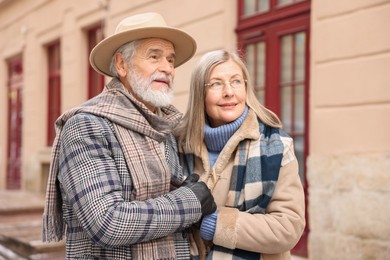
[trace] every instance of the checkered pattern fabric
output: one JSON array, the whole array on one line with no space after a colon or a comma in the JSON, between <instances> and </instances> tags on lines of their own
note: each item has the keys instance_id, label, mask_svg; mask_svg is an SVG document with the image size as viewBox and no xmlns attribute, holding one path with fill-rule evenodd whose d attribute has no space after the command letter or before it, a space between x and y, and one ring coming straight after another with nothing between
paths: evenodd
<instances>
[{"instance_id":1,"label":"checkered pattern fabric","mask_svg":"<svg viewBox=\"0 0 390 260\"><path fill-rule=\"evenodd\" d=\"M189 249L186 228L200 219L201 215L200 204L193 192L185 187L170 191L171 178L181 183L183 176L178 162L176 143L171 132L181 119L181 114L172 107L162 108L159 116L152 113L144 106L132 97L117 79L113 79L106 87L102 94L80 106L64 113L56 122L57 134L53 147L52 160L46 196L43 231L43 241L54 241L62 239L66 222L67 258L102 259L189 259ZM165 154L160 147L165 143Z\"/></svg>"}]
</instances>

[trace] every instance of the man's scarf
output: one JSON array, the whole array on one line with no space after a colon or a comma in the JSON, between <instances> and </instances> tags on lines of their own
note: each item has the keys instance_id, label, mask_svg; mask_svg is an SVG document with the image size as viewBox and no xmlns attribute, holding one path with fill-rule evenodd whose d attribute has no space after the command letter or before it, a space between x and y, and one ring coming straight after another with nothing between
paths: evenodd
<instances>
[{"instance_id":1,"label":"man's scarf","mask_svg":"<svg viewBox=\"0 0 390 260\"><path fill-rule=\"evenodd\" d=\"M133 183L132 200L144 200L162 195L169 192L172 166L169 161L170 169L146 160L142 151L152 151L154 140L160 143L164 141L179 122L182 115L172 106L161 109L161 117L156 116L130 94L118 80L114 78L100 95L81 106L65 112L56 122L56 137L53 144L51 163L49 173L43 221L42 240L50 242L63 239L65 224L63 220L62 203L61 193L57 177L59 170L59 153L61 145L61 131L67 120L77 113L87 113L106 118L113 124L115 135L122 149ZM149 259L174 259L176 254L172 235L167 237L132 245L132 256L136 259L140 258ZM139 142L133 132L149 137L147 142L143 141L143 147L139 147ZM150 170L149 164L153 164L154 170Z\"/></svg>"}]
</instances>

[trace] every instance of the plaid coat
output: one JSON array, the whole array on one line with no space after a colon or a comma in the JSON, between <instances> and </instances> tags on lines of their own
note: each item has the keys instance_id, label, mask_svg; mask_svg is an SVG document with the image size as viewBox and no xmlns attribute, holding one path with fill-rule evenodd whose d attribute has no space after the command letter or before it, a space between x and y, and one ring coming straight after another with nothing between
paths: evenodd
<instances>
[{"instance_id":1,"label":"plaid coat","mask_svg":"<svg viewBox=\"0 0 390 260\"><path fill-rule=\"evenodd\" d=\"M61 238L62 234L58 229L56 235L51 234L52 223L61 223L54 218L62 215L66 225L66 253L68 259L188 259L190 254L186 228L201 218L200 204L193 192L185 187L170 191L171 178L181 182L183 178L178 162L176 143L171 132L180 119L180 114L172 107L162 109L162 116L157 116L132 97L117 79L113 79L100 95L77 108L68 111L57 120L57 136L53 150L53 157L48 187L45 211L44 240L56 240ZM165 146L165 155L161 146ZM62 204L62 208L58 208L58 204Z\"/></svg>"},{"instance_id":2,"label":"plaid coat","mask_svg":"<svg viewBox=\"0 0 390 260\"><path fill-rule=\"evenodd\" d=\"M201 174L201 180L206 183L212 191L219 210L214 237L211 246L208 241L200 241L197 234L198 230L194 230L191 248L195 259L204 257L208 250L207 259L290 259L290 250L298 241L303 231L305 225L304 208L304 196L302 184L298 174L298 165L294 154L293 141L283 130L270 127L259 122L254 111L249 110L247 117L241 126L228 141L219 156L212 169L210 169L207 149L204 144L201 154L194 154L189 151L184 151L185 173L194 172Z\"/></svg>"}]
</instances>

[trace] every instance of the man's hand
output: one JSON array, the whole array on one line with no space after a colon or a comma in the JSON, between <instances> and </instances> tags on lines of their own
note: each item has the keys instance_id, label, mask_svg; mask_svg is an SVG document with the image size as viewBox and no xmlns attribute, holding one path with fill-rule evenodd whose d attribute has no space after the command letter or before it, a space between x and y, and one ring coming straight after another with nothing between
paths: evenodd
<instances>
[{"instance_id":1,"label":"man's hand","mask_svg":"<svg viewBox=\"0 0 390 260\"><path fill-rule=\"evenodd\" d=\"M191 174L191 175L187 177L185 181L182 183L181 187L187 187L192 190L200 202L201 206L202 216L207 215L215 212L217 208L212 193L204 182L198 182L199 178L199 174Z\"/></svg>"}]
</instances>

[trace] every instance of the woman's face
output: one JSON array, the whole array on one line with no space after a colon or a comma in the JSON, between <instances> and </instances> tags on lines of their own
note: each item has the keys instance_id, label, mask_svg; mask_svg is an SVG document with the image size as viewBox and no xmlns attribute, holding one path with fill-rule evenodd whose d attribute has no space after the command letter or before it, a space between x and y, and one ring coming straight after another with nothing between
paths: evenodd
<instances>
[{"instance_id":1,"label":"woman's face","mask_svg":"<svg viewBox=\"0 0 390 260\"><path fill-rule=\"evenodd\" d=\"M210 78L207 83L210 84L206 87L205 108L211 127L217 127L232 122L242 115L244 111L246 102L246 88L245 83L241 69L239 65L230 59L227 61L216 66L211 72Z\"/></svg>"}]
</instances>

